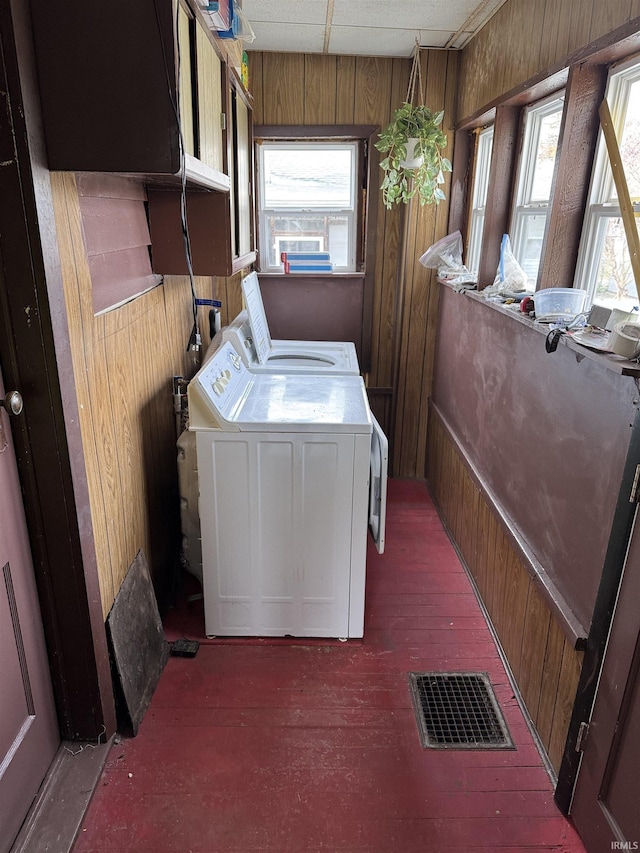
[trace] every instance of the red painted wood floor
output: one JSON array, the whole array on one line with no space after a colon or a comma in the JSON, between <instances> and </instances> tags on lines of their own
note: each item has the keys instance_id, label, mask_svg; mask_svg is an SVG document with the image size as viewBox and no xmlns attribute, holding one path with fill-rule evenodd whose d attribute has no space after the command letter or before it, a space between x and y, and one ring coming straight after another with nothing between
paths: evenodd
<instances>
[{"instance_id":1,"label":"red painted wood floor","mask_svg":"<svg viewBox=\"0 0 640 853\"><path fill-rule=\"evenodd\" d=\"M329 851L374 851L378 853L468 853L472 851L557 851L585 853L576 832L555 808L551 783L532 740L471 587L422 483L392 480L389 485L386 553L381 557L370 549L364 641L204 640L195 659L170 658L137 737L114 744L74 848L74 853L225 853ZM408 686L409 671L488 671L517 749L513 751L437 751L421 747ZM165 623L167 638L203 637L202 605L186 603L170 613Z\"/></svg>"}]
</instances>

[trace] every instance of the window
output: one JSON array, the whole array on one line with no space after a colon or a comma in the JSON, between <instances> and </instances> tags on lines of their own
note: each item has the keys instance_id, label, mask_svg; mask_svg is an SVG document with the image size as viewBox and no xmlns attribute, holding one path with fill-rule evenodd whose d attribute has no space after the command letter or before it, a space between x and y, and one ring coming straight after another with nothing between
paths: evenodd
<instances>
[{"instance_id":1,"label":"window","mask_svg":"<svg viewBox=\"0 0 640 853\"><path fill-rule=\"evenodd\" d=\"M638 299L617 194L602 131L599 138L583 232L575 282L575 286L586 289L591 300L603 305L629 310L638 305ZM640 209L640 63L636 57L634 62L617 69L611 74L607 89L607 98L617 136L629 191L636 216L636 226Z\"/></svg>"},{"instance_id":2,"label":"window","mask_svg":"<svg viewBox=\"0 0 640 853\"><path fill-rule=\"evenodd\" d=\"M282 272L280 252L328 252L335 272L351 272L356 270L357 238L357 187L359 142L315 141L265 141L258 143L259 198L258 211L260 242L260 268L262 272Z\"/></svg>"},{"instance_id":3,"label":"window","mask_svg":"<svg viewBox=\"0 0 640 853\"><path fill-rule=\"evenodd\" d=\"M516 186L516 199L511 225L511 241L514 254L527 276L531 289L535 289L543 242L547 216L551 197L552 182L561 122L564 98L555 96L553 99L538 103L526 109L524 137Z\"/></svg>"},{"instance_id":4,"label":"window","mask_svg":"<svg viewBox=\"0 0 640 853\"><path fill-rule=\"evenodd\" d=\"M473 180L469 233L469 241L466 266L471 271L477 274L479 266L487 196L493 140L494 128L490 126L481 130L478 134L476 148L475 164Z\"/></svg>"}]
</instances>

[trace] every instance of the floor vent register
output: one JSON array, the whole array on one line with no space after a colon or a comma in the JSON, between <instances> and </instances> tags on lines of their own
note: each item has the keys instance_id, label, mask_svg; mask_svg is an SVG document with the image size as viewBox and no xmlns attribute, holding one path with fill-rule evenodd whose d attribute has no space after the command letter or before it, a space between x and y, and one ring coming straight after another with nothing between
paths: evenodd
<instances>
[{"instance_id":1,"label":"floor vent register","mask_svg":"<svg viewBox=\"0 0 640 853\"><path fill-rule=\"evenodd\" d=\"M489 679L486 673L428 673L410 673L410 686L419 729L423 747L441 749L515 749Z\"/></svg>"}]
</instances>

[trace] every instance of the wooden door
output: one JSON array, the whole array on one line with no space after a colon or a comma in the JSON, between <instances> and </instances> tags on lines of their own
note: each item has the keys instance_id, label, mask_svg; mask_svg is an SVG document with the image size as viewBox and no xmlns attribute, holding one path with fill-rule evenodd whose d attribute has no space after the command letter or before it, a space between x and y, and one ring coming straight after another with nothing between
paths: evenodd
<instances>
[{"instance_id":1,"label":"wooden door","mask_svg":"<svg viewBox=\"0 0 640 853\"><path fill-rule=\"evenodd\" d=\"M613 849L640 850L640 810L638 806L638 764L640 756L640 526L637 515L628 551L600 681L587 736L571 809L571 814L589 853L599 853Z\"/></svg>"},{"instance_id":2,"label":"wooden door","mask_svg":"<svg viewBox=\"0 0 640 853\"><path fill-rule=\"evenodd\" d=\"M60 741L54 705L47 657L34 578L33 569L8 415L0 408L0 566L2 573L0 586L0 853L5 853L10 849L58 747ZM4 389L0 375L0 395L4 398Z\"/></svg>"}]
</instances>

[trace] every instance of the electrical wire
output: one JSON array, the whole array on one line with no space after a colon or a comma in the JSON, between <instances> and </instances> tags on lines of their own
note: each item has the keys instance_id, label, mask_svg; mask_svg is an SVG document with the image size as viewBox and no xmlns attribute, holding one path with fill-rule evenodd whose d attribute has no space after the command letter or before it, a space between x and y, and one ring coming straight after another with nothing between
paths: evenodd
<instances>
[{"instance_id":1,"label":"electrical wire","mask_svg":"<svg viewBox=\"0 0 640 853\"><path fill-rule=\"evenodd\" d=\"M180 201L180 208L181 224L187 269L190 285L192 304L193 328L187 344L186 351L199 351L201 344L201 337L198 325L197 312L197 301L192 262L191 244L189 235L186 205L186 152L181 119L177 101L172 95L172 75L170 74L158 7L158 0L153 0L154 9L162 53L167 87L168 96L176 119L179 139L180 173L181 192ZM175 30L176 36L176 93L179 97L181 66L180 42L178 37L179 25L180 2L176 6Z\"/></svg>"}]
</instances>

